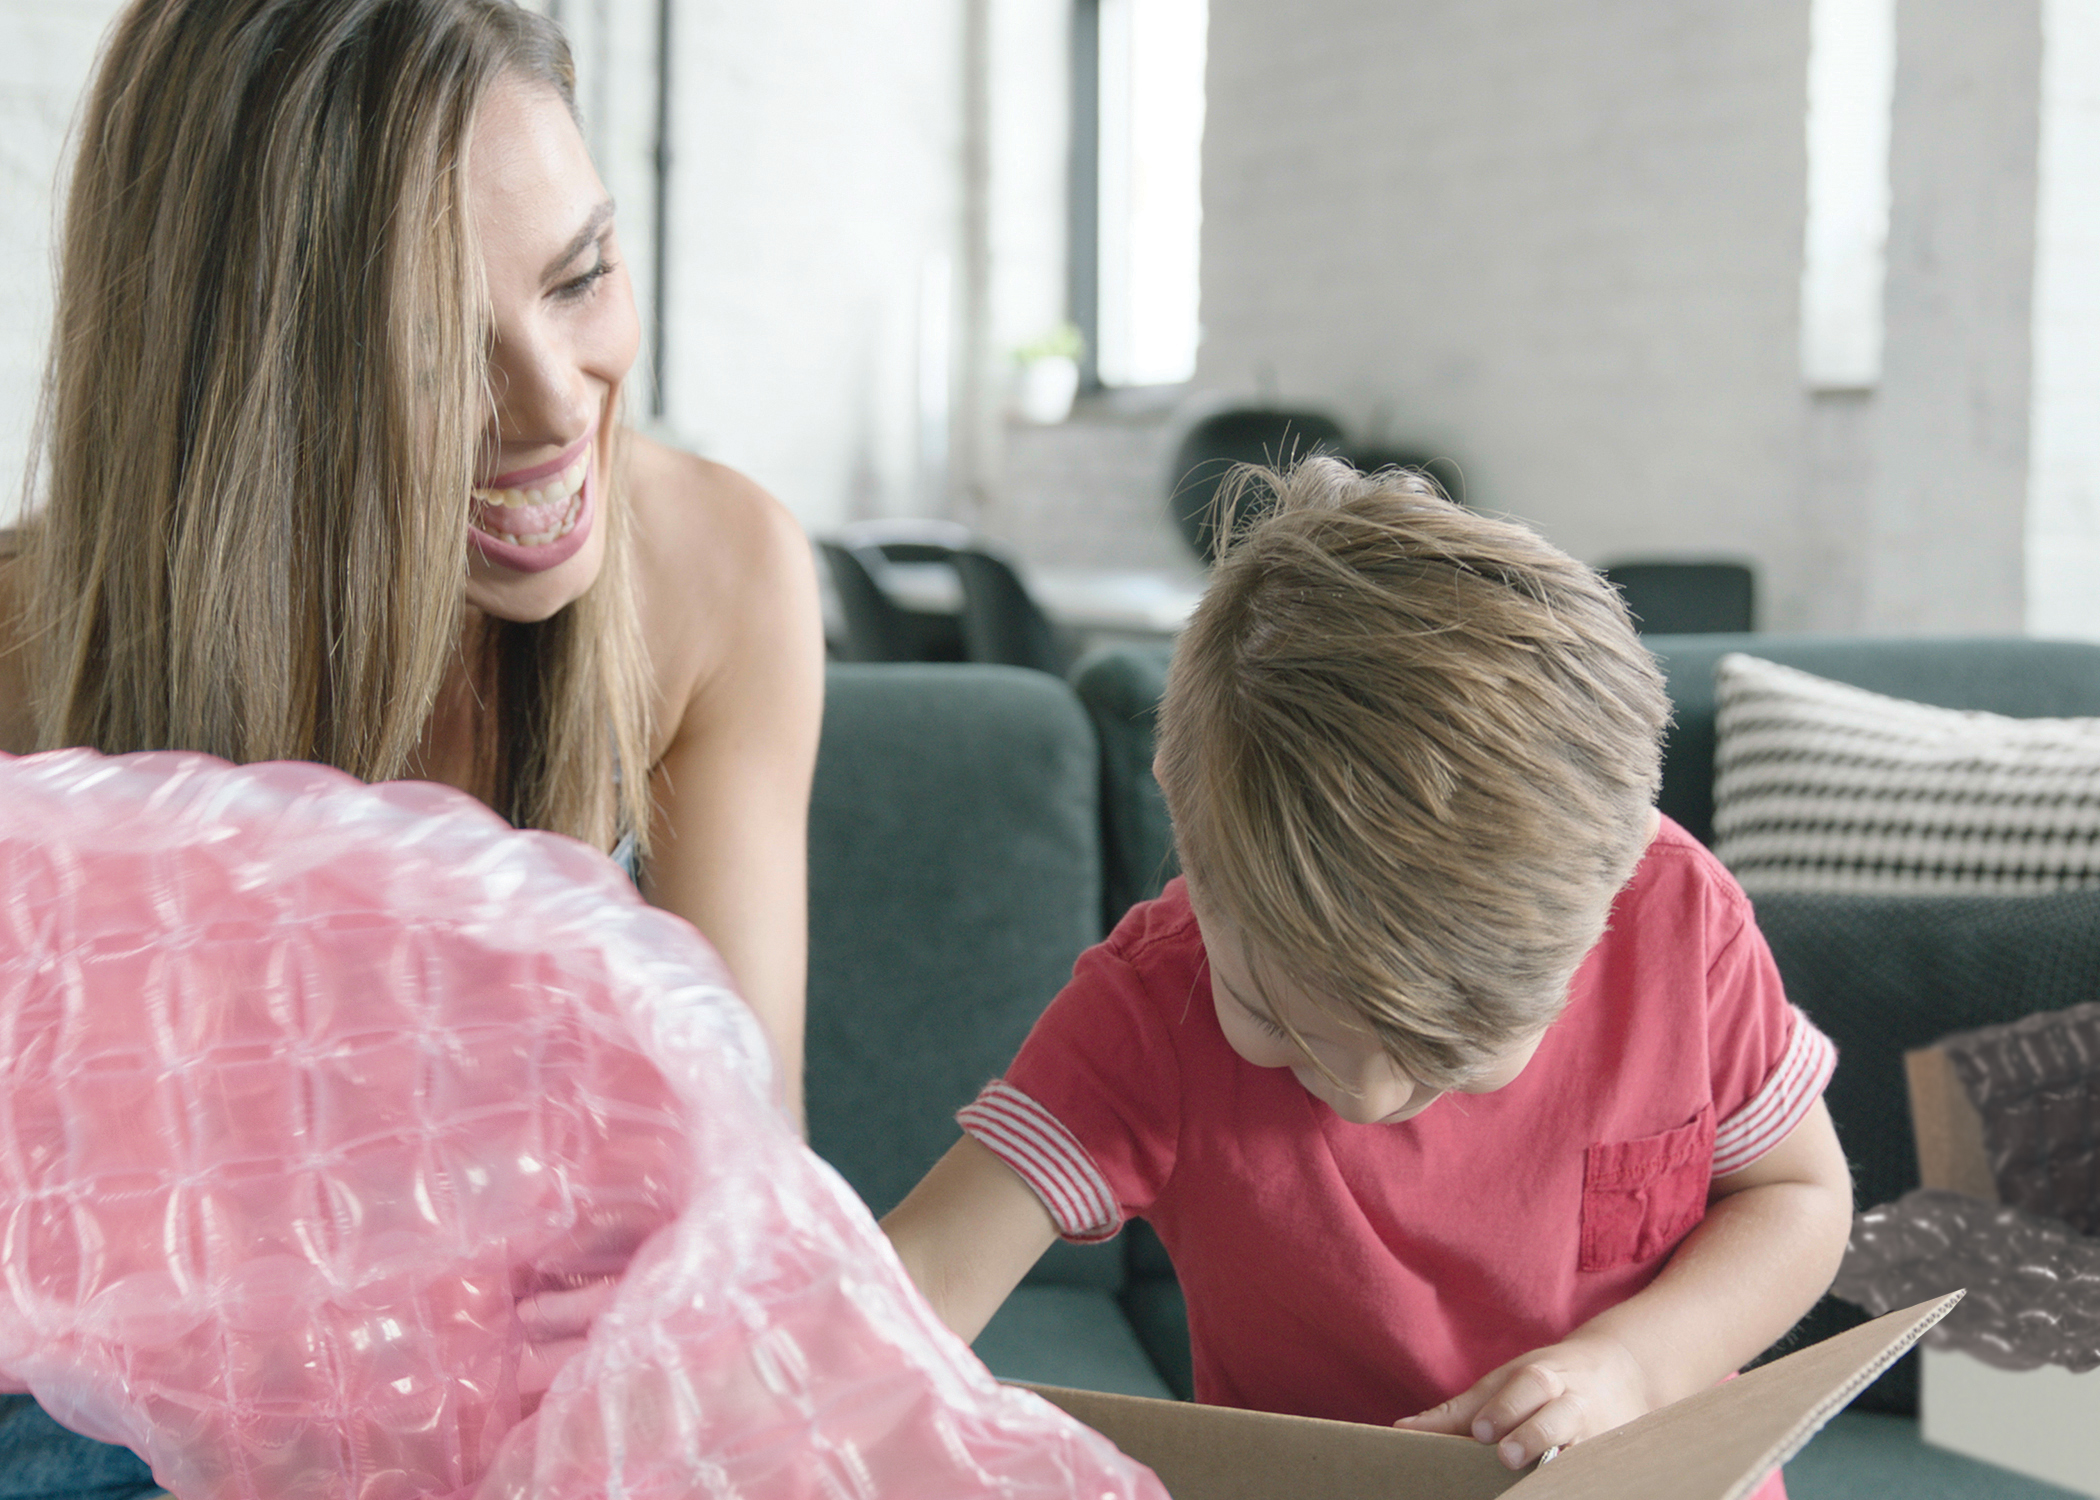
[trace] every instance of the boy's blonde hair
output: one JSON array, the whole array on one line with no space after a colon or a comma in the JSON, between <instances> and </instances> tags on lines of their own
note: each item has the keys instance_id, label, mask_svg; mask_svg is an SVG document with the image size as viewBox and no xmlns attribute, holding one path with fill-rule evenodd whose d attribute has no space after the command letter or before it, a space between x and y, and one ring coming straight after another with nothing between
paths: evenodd
<instances>
[{"instance_id":1,"label":"boy's blonde hair","mask_svg":"<svg viewBox=\"0 0 2100 1500\"><path fill-rule=\"evenodd\" d=\"M1613 588L1527 528L1471 513L1445 500L1426 476L1396 469L1366 476L1335 460L1315 457L1284 471L1243 470L1233 494L1273 493L1274 510L1237 530L1174 657L1159 718L1157 769L1185 869L1203 904L1236 925L1252 959L1326 1001L1341 1019L1369 1027L1395 1061L1421 1083L1446 1088L1558 1015L1574 970L1602 933L1610 904L1643 853L1660 776L1660 737L1670 714L1661 677Z\"/></svg>"}]
</instances>

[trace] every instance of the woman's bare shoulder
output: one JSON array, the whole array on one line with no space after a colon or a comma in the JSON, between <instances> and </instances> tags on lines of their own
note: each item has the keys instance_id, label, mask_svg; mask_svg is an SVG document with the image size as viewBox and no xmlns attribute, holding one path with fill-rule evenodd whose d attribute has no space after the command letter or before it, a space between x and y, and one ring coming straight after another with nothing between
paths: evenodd
<instances>
[{"instance_id":1,"label":"woman's bare shoulder","mask_svg":"<svg viewBox=\"0 0 2100 1500\"><path fill-rule=\"evenodd\" d=\"M12 528L0 529L0 751L22 754L34 749L36 737L30 699L26 623L23 613L27 593L20 532Z\"/></svg>"},{"instance_id":2,"label":"woman's bare shoulder","mask_svg":"<svg viewBox=\"0 0 2100 1500\"><path fill-rule=\"evenodd\" d=\"M683 555L675 559L682 570L709 560L726 580L746 574L752 564L773 561L785 542L798 557L808 549L799 526L785 507L757 483L736 470L637 433L623 435L627 448L627 480L640 531L645 540Z\"/></svg>"},{"instance_id":3,"label":"woman's bare shoulder","mask_svg":"<svg viewBox=\"0 0 2100 1500\"><path fill-rule=\"evenodd\" d=\"M820 631L812 554L805 534L791 512L761 486L738 471L634 433L624 434L627 489L634 515L636 568L642 597L643 625L662 686L680 700L740 655L765 655L778 643Z\"/></svg>"}]
</instances>

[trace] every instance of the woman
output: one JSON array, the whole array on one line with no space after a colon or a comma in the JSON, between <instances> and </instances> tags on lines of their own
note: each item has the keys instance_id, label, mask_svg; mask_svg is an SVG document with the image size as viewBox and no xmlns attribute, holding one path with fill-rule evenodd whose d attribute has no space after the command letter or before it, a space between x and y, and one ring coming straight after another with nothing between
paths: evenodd
<instances>
[{"instance_id":1,"label":"woman","mask_svg":"<svg viewBox=\"0 0 2100 1500\"><path fill-rule=\"evenodd\" d=\"M709 936L772 1036L787 1104L799 1116L805 944L805 824L820 708L822 645L812 565L802 533L780 506L743 477L620 428L619 395L638 348L638 322L608 199L577 132L570 57L555 27L503 0L139 0L115 23L86 110L68 205L42 442L48 490L0 581L11 607L0 687L0 748L194 748L237 761L307 758L374 780L412 775L461 787L515 822L638 853L644 893Z\"/></svg>"},{"instance_id":2,"label":"woman","mask_svg":"<svg viewBox=\"0 0 2100 1500\"><path fill-rule=\"evenodd\" d=\"M113 27L87 104L65 221L55 332L40 436L47 476L41 505L0 570L0 748L198 749L236 761L307 758L368 778L431 777L463 788L515 822L637 852L646 895L691 920L714 942L774 1040L785 1102L799 1114L805 935L804 828L821 698L821 636L809 550L791 517L743 477L620 429L617 406L639 331L609 202L577 133L568 51L552 25L502 0L136 0ZM7 1496L131 1492L150 1482L135 1457L61 1432L26 1398L0 1398L0 1467Z\"/></svg>"}]
</instances>

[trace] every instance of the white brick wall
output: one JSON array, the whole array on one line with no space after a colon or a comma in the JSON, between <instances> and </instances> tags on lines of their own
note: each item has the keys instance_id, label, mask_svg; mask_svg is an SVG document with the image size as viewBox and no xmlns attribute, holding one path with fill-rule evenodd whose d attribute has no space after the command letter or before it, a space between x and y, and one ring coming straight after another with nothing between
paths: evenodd
<instances>
[{"instance_id":1,"label":"white brick wall","mask_svg":"<svg viewBox=\"0 0 2100 1500\"><path fill-rule=\"evenodd\" d=\"M961 246L961 0L802 0L783 6L678 0L674 13L673 167L665 349L667 422L674 436L755 474L817 530L850 515L942 508L940 454L921 455L920 377L926 288L953 271ZM0 518L13 513L46 336L51 185L97 38L119 0L0 0L0 248L17 274L0 302ZM995 353L1040 335L1063 311L1067 0L975 0L988 6L992 93L989 293L984 332ZM527 0L563 22L578 56L580 101L598 166L621 205L624 246L649 327L652 314L657 0ZM651 406L646 360L631 391L637 416ZM959 373L960 307L954 307L946 356Z\"/></svg>"},{"instance_id":2,"label":"white brick wall","mask_svg":"<svg viewBox=\"0 0 2100 1500\"><path fill-rule=\"evenodd\" d=\"M67 137L102 31L120 7L116 0L0 0L0 263L11 270L0 298L0 525L10 522L17 513L47 340L53 282L52 241L59 210L54 195Z\"/></svg>"},{"instance_id":3,"label":"white brick wall","mask_svg":"<svg viewBox=\"0 0 2100 1500\"><path fill-rule=\"evenodd\" d=\"M2012 630L2021 626L2029 272L2033 251L2034 0L1904 0L1899 18L1887 376L1872 396L1809 399L1796 359L1804 204L1807 1L1611 0L1573 7L1550 0L1324 0L1283 8L1255 0L1212 0L1201 387L1327 404L1351 427L1458 457L1476 501L1530 517L1582 557L1741 555L1759 564L1772 628Z\"/></svg>"},{"instance_id":4,"label":"white brick wall","mask_svg":"<svg viewBox=\"0 0 2100 1500\"><path fill-rule=\"evenodd\" d=\"M1871 521L1849 545L1867 556L1860 624L1898 632L2019 631L2024 626L2024 578L2040 46L2037 0L1903 0L1898 9L1898 58L1892 140L1892 202L1885 379L1873 398Z\"/></svg>"},{"instance_id":5,"label":"white brick wall","mask_svg":"<svg viewBox=\"0 0 2100 1500\"><path fill-rule=\"evenodd\" d=\"M790 7L693 0L678 7L667 397L672 426L701 450L747 470L781 496L813 530L852 516L945 510L940 464L923 450L926 355L945 355L955 381L962 379L962 0L802 0ZM987 0L991 74L988 353L1031 338L1062 313L1065 6L1061 0ZM942 323L936 305L944 278L949 290L947 349L928 350Z\"/></svg>"},{"instance_id":6,"label":"white brick wall","mask_svg":"<svg viewBox=\"0 0 2100 1500\"><path fill-rule=\"evenodd\" d=\"M1901 0L1886 372L1873 394L1808 397L1796 369L1808 1L1649 0L1212 1L1202 357L1196 397L1256 393L1327 404L1365 436L1434 447L1463 461L1475 499L1531 517L1581 556L1742 554L1761 565L1769 624L1782 628L1949 630L2037 628L2100 634L2089 580L2100 545L2100 449L2090 448L2100 369L2085 355L2100 285L2084 219L2092 62L2057 58L2042 109L2057 164L2036 188L2042 10L2075 42L2079 0ZM817 530L849 515L943 508L921 441L926 292L961 249L963 6L986 6L992 76L987 335L995 355L1036 334L1062 309L1065 0L800 0L790 7L679 0L665 394L673 431L766 482ZM13 511L43 351L52 182L94 44L117 0L0 0L0 235L15 278L0 304L0 515ZM593 147L618 197L638 289L649 295L656 0L538 0L572 31ZM1158 531L1146 482L1126 487L1142 516L1059 502L1059 442L1018 453L1007 503L981 519L1013 538L1054 537L1085 513L1089 555ZM945 353L959 370L959 306ZM2037 192L2046 231L2035 281Z\"/></svg>"},{"instance_id":7,"label":"white brick wall","mask_svg":"<svg viewBox=\"0 0 2100 1500\"><path fill-rule=\"evenodd\" d=\"M2100 639L2100 190L2100 11L2085 0L2043 0L2046 47L2043 72L2037 262L2034 301L2034 410L2029 487L2027 621L2035 633Z\"/></svg>"},{"instance_id":8,"label":"white brick wall","mask_svg":"<svg viewBox=\"0 0 2100 1500\"><path fill-rule=\"evenodd\" d=\"M805 0L790 7L695 0L677 11L675 122L666 393L673 428L704 452L747 470L818 528L848 513L903 510L918 485L916 401L922 285L955 254L958 213L960 0L901 0L875 7L852 0Z\"/></svg>"}]
</instances>

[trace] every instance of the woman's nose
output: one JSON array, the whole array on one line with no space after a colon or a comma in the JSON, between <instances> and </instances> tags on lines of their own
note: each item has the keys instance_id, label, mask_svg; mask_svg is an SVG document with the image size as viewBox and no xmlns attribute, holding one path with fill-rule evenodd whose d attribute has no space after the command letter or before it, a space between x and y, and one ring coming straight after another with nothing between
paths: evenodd
<instances>
[{"instance_id":1,"label":"woman's nose","mask_svg":"<svg viewBox=\"0 0 2100 1500\"><path fill-rule=\"evenodd\" d=\"M490 382L499 435L505 442L565 444L584 432L594 415L579 367L549 339L526 331L499 341L490 358Z\"/></svg>"}]
</instances>

